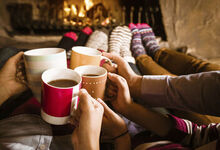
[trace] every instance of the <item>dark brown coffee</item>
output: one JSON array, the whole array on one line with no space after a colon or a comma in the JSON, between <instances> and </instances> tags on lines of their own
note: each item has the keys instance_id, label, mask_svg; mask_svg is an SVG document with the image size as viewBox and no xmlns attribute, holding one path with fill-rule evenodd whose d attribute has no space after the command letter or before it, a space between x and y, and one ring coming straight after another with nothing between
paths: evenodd
<instances>
[{"instance_id":1,"label":"dark brown coffee","mask_svg":"<svg viewBox=\"0 0 220 150\"><path fill-rule=\"evenodd\" d=\"M85 74L82 76L90 76L93 77L98 76L100 75L94 74Z\"/></svg>"},{"instance_id":2,"label":"dark brown coffee","mask_svg":"<svg viewBox=\"0 0 220 150\"><path fill-rule=\"evenodd\" d=\"M59 80L54 80L47 83L49 84L56 87L70 87L74 86L78 84L76 81L67 79L57 79Z\"/></svg>"}]
</instances>

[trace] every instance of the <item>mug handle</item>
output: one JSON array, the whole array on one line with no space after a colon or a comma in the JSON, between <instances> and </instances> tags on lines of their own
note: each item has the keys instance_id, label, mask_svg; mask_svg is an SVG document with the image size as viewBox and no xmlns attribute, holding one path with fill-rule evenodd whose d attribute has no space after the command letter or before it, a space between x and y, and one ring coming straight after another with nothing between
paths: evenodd
<instances>
[{"instance_id":1,"label":"mug handle","mask_svg":"<svg viewBox=\"0 0 220 150\"><path fill-rule=\"evenodd\" d=\"M100 66L101 66L102 68L103 64L107 63L111 66L113 66L112 61L108 58L104 56L101 56Z\"/></svg>"},{"instance_id":2,"label":"mug handle","mask_svg":"<svg viewBox=\"0 0 220 150\"><path fill-rule=\"evenodd\" d=\"M78 107L79 102L79 98L80 97L76 96L72 98L70 112L71 117L73 114L74 114Z\"/></svg>"}]
</instances>

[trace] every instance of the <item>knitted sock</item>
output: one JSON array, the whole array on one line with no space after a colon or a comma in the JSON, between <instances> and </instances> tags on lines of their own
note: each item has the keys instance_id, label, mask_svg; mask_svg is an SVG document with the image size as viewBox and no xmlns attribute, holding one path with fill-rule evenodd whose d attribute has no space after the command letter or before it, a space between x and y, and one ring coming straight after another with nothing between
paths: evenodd
<instances>
[{"instance_id":1,"label":"knitted sock","mask_svg":"<svg viewBox=\"0 0 220 150\"><path fill-rule=\"evenodd\" d=\"M123 35L122 38L122 44L120 50L120 54L127 62L134 63L135 65L135 60L131 53L130 47L131 43L132 34L130 30L127 26L121 26L123 27L121 31Z\"/></svg>"},{"instance_id":2,"label":"knitted sock","mask_svg":"<svg viewBox=\"0 0 220 150\"><path fill-rule=\"evenodd\" d=\"M88 41L87 41L85 46L97 49L105 50L103 51L107 52L108 48L108 30L104 28L103 29L99 29L94 31L90 36L88 39Z\"/></svg>"},{"instance_id":3,"label":"knitted sock","mask_svg":"<svg viewBox=\"0 0 220 150\"><path fill-rule=\"evenodd\" d=\"M132 50L133 55L135 58L139 56L140 55L146 54L145 50L142 44L141 35L139 32L138 28L132 23L131 24L130 22L129 27L132 33L131 52Z\"/></svg>"},{"instance_id":4,"label":"knitted sock","mask_svg":"<svg viewBox=\"0 0 220 150\"><path fill-rule=\"evenodd\" d=\"M123 35L121 31L122 31L122 27L120 26L116 26L118 27L115 27L111 33L109 41L109 52L111 53L115 53L119 55L120 55L120 50L123 40L122 42L122 37Z\"/></svg>"},{"instance_id":5,"label":"knitted sock","mask_svg":"<svg viewBox=\"0 0 220 150\"><path fill-rule=\"evenodd\" d=\"M73 46L77 46L76 45L77 42L76 42L78 38L77 34L73 32L69 32L65 33L59 43L58 42L58 47L60 48L64 48L67 52L67 59L69 59L71 54L71 50Z\"/></svg>"},{"instance_id":6,"label":"knitted sock","mask_svg":"<svg viewBox=\"0 0 220 150\"><path fill-rule=\"evenodd\" d=\"M79 36L77 41L76 46L84 46L86 43L89 37L92 33L93 32L91 28L90 27L86 27L84 28L80 31Z\"/></svg>"},{"instance_id":7,"label":"knitted sock","mask_svg":"<svg viewBox=\"0 0 220 150\"><path fill-rule=\"evenodd\" d=\"M158 43L157 43L155 35L151 27L147 24L140 24L142 25L138 26L140 34L141 34L142 39L144 43L144 46L146 50L148 55L152 57L154 57L156 51L160 48Z\"/></svg>"}]
</instances>

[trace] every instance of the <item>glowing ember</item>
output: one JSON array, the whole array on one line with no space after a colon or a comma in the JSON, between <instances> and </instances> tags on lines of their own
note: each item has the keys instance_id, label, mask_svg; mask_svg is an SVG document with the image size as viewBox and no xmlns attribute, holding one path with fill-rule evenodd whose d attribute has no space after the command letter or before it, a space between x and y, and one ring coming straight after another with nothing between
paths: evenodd
<instances>
[{"instance_id":1,"label":"glowing ember","mask_svg":"<svg viewBox=\"0 0 220 150\"><path fill-rule=\"evenodd\" d=\"M103 4L96 4L93 11L91 8L94 6L93 0L84 0L84 4L82 4L79 6L76 4L70 3L70 1L68 0L64 0L63 3L63 12L62 16L63 24L66 25L71 25L73 26L77 25L81 26L90 25L94 25L101 24L102 26L106 26L112 23L112 19L111 17L107 15L103 16L103 12L102 11L106 9L101 9L101 6L104 7ZM89 14L90 14L90 16L86 16ZM91 13L93 13L92 17L91 14Z\"/></svg>"},{"instance_id":2,"label":"glowing ember","mask_svg":"<svg viewBox=\"0 0 220 150\"><path fill-rule=\"evenodd\" d=\"M85 12L84 7L81 7L78 15L80 17L85 17L85 16L86 10Z\"/></svg>"},{"instance_id":3,"label":"glowing ember","mask_svg":"<svg viewBox=\"0 0 220 150\"><path fill-rule=\"evenodd\" d=\"M86 8L87 11L94 5L92 1L93 0L84 0L84 1Z\"/></svg>"},{"instance_id":4,"label":"glowing ember","mask_svg":"<svg viewBox=\"0 0 220 150\"><path fill-rule=\"evenodd\" d=\"M101 25L105 26L109 24L110 22L110 17L106 18L101 24Z\"/></svg>"},{"instance_id":5,"label":"glowing ember","mask_svg":"<svg viewBox=\"0 0 220 150\"><path fill-rule=\"evenodd\" d=\"M77 10L76 6L72 4L71 7L72 15L77 15Z\"/></svg>"}]
</instances>

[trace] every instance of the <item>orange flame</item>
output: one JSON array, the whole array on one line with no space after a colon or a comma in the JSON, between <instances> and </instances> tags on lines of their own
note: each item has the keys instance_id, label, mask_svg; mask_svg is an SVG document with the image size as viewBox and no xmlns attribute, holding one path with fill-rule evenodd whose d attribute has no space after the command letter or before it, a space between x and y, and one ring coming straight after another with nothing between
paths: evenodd
<instances>
[{"instance_id":1,"label":"orange flame","mask_svg":"<svg viewBox=\"0 0 220 150\"><path fill-rule=\"evenodd\" d=\"M85 15L86 11L85 11L83 6L81 6L78 16L81 17L85 17Z\"/></svg>"},{"instance_id":2,"label":"orange flame","mask_svg":"<svg viewBox=\"0 0 220 150\"><path fill-rule=\"evenodd\" d=\"M87 11L94 5L92 1L93 0L84 0L84 1L86 8Z\"/></svg>"},{"instance_id":3,"label":"orange flame","mask_svg":"<svg viewBox=\"0 0 220 150\"><path fill-rule=\"evenodd\" d=\"M77 10L76 6L72 4L71 7L72 16L73 15L77 15Z\"/></svg>"}]
</instances>

